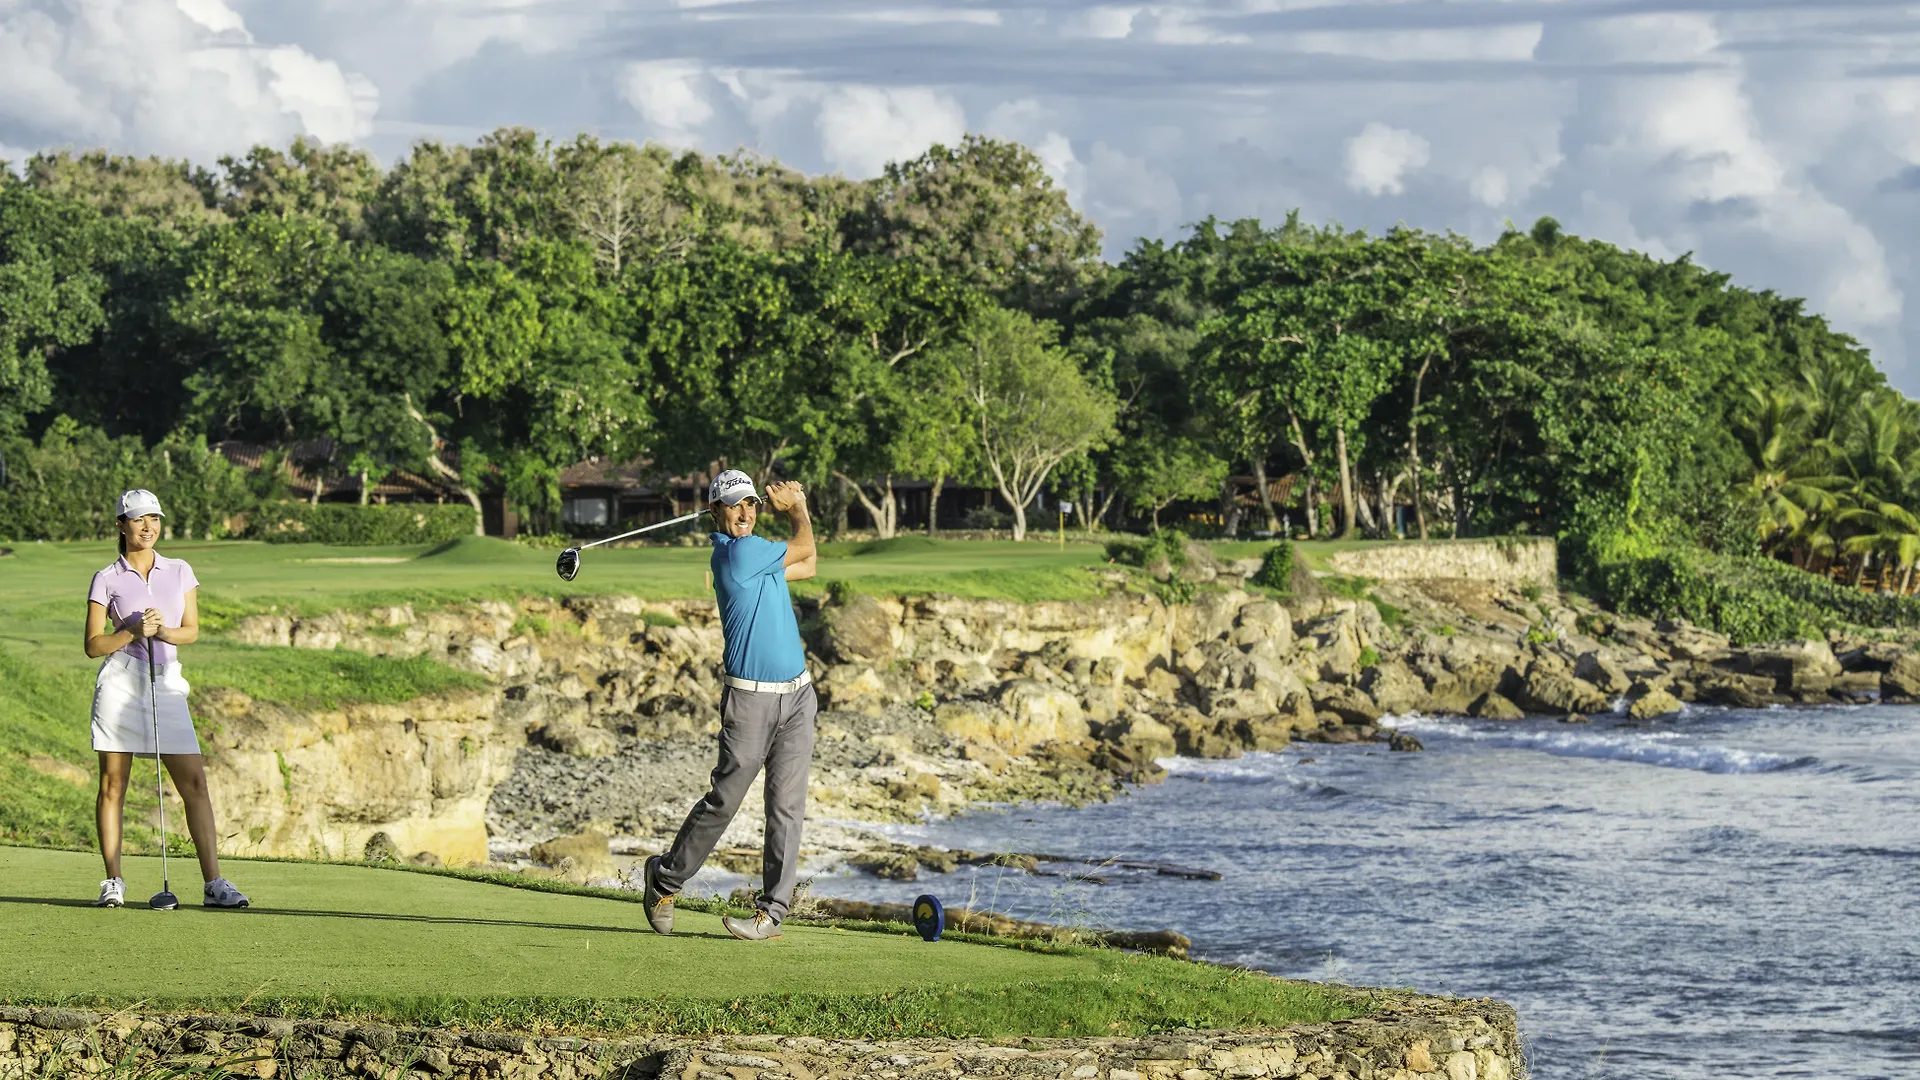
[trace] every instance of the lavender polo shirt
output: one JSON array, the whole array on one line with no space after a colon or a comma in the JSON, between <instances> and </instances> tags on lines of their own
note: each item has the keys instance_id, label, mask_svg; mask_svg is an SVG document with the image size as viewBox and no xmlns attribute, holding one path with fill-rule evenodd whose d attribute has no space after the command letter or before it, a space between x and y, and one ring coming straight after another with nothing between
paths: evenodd
<instances>
[{"instance_id":1,"label":"lavender polo shirt","mask_svg":"<svg viewBox=\"0 0 1920 1080\"><path fill-rule=\"evenodd\" d=\"M119 630L138 620L146 608L153 607L161 612L164 627L176 628L182 625L186 594L200 584L187 561L168 558L156 553L154 567L146 579L130 566L124 556L93 576L88 599L106 606L108 625L112 630ZM147 647L150 642L154 647L154 661L161 666L178 660L177 647L155 639L137 639L121 651L144 664L148 660Z\"/></svg>"}]
</instances>

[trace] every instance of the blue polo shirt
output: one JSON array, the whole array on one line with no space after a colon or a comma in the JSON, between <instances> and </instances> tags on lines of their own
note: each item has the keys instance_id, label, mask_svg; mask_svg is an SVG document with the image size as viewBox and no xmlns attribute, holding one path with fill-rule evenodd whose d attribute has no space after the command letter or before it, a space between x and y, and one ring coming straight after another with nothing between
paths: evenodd
<instances>
[{"instance_id":1,"label":"blue polo shirt","mask_svg":"<svg viewBox=\"0 0 1920 1080\"><path fill-rule=\"evenodd\" d=\"M711 534L713 549L710 564L723 627L725 671L730 676L764 682L787 682L805 671L805 656L782 564L788 550L787 544L752 535L736 539L717 532Z\"/></svg>"}]
</instances>

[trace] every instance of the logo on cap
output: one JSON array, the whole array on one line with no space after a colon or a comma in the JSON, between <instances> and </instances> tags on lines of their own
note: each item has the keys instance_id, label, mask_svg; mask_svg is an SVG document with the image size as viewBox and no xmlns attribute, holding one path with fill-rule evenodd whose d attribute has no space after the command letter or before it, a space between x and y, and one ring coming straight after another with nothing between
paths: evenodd
<instances>
[{"instance_id":1,"label":"logo on cap","mask_svg":"<svg viewBox=\"0 0 1920 1080\"><path fill-rule=\"evenodd\" d=\"M719 502L731 506L748 495L757 495L750 477L740 470L726 470L715 477L710 486L710 501Z\"/></svg>"}]
</instances>

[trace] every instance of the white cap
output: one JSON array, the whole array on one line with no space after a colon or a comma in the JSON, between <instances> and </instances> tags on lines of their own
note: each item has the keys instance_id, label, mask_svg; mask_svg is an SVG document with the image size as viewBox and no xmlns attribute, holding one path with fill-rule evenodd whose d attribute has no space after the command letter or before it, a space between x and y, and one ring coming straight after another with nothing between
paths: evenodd
<instances>
[{"instance_id":1,"label":"white cap","mask_svg":"<svg viewBox=\"0 0 1920 1080\"><path fill-rule=\"evenodd\" d=\"M142 517L150 514L164 516L158 498L151 492L144 489L137 489L124 492L118 502L118 517L132 519Z\"/></svg>"},{"instance_id":2,"label":"white cap","mask_svg":"<svg viewBox=\"0 0 1920 1080\"><path fill-rule=\"evenodd\" d=\"M709 502L719 502L726 506L733 506L747 496L759 497L751 478L745 473L739 470L726 470L714 477L710 485L709 494Z\"/></svg>"}]
</instances>

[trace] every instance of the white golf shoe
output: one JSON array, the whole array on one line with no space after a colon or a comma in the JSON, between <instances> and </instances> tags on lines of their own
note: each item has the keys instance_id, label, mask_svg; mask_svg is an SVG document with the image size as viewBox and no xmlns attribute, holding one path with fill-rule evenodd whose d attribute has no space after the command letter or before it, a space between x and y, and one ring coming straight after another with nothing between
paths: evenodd
<instances>
[{"instance_id":1,"label":"white golf shoe","mask_svg":"<svg viewBox=\"0 0 1920 1080\"><path fill-rule=\"evenodd\" d=\"M115 908L123 906L125 901L125 883L123 879L118 877L112 877L101 882L100 889L100 895L92 905L98 907Z\"/></svg>"},{"instance_id":2,"label":"white golf shoe","mask_svg":"<svg viewBox=\"0 0 1920 1080\"><path fill-rule=\"evenodd\" d=\"M251 901L229 881L222 877L205 883L203 891L203 906L221 908L246 908Z\"/></svg>"}]
</instances>

